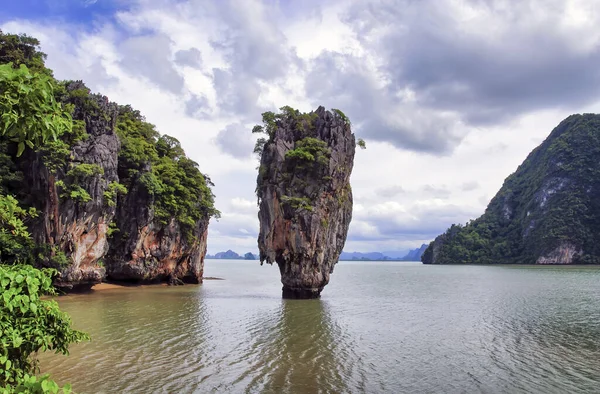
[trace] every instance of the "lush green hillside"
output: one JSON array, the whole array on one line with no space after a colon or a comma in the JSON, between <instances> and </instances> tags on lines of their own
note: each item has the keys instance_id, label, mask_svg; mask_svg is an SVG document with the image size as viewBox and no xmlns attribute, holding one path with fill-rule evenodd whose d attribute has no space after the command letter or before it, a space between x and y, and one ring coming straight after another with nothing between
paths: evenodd
<instances>
[{"instance_id":1,"label":"lush green hillside","mask_svg":"<svg viewBox=\"0 0 600 394\"><path fill-rule=\"evenodd\" d=\"M559 124L542 144L532 151L516 172L508 177L481 217L464 225L453 225L429 245L421 259L427 264L480 263L510 263L539 264L600 263L600 114L571 115Z\"/></svg>"},{"instance_id":2,"label":"lush green hillside","mask_svg":"<svg viewBox=\"0 0 600 394\"><path fill-rule=\"evenodd\" d=\"M34 38L23 35L4 34L0 31L0 168L0 211L2 226L0 233L0 261L4 263L22 262L64 268L72 263L71 254L87 242L85 236L97 222L110 224L108 230L97 229L98 236L115 240L130 236L117 228L120 211L117 206L133 188L137 194L131 204L144 205L149 215L143 219L164 226L174 222L188 240L200 236L193 232L199 223L219 214L215 208L210 179L199 171L198 164L188 158L176 138L160 134L140 113L128 105L122 106L109 102L106 97L93 93L80 81L57 81L44 63L46 55L39 51L39 42ZM17 215L28 231L15 233L9 219ZM102 267L104 254L101 249L93 261L81 263ZM142 223L142 218L129 217L122 221ZM87 227L78 232L69 226ZM85 218L94 216L94 222L87 222Z\"/></svg>"}]
</instances>

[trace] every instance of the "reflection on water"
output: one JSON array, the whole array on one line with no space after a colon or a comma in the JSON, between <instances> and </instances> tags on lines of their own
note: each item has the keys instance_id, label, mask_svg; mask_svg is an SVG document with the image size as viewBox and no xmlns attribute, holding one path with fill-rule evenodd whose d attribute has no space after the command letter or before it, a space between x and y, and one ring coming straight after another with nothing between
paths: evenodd
<instances>
[{"instance_id":1,"label":"reflection on water","mask_svg":"<svg viewBox=\"0 0 600 394\"><path fill-rule=\"evenodd\" d=\"M395 392L454 393L579 393L598 392L600 381L600 272L599 268L425 266L413 263L340 263L321 300L281 300L277 267L261 267L251 262L219 262L207 261L206 275L224 277L225 281L207 281L203 286L128 288L59 298L60 306L72 315L76 327L92 334L93 342L75 345L69 357L44 353L41 372L50 372L57 381L72 382L75 390L82 393L136 392L327 393Z\"/></svg>"},{"instance_id":2,"label":"reflection on water","mask_svg":"<svg viewBox=\"0 0 600 394\"><path fill-rule=\"evenodd\" d=\"M240 377L238 382L247 381L244 385L249 392L289 393L296 392L314 393L325 392L349 392L347 384L352 378L352 368L356 358L352 354L352 346L342 334L342 330L329 319L326 302L319 300L283 300L277 323L274 327L262 327L260 331L267 334L263 336L258 333L253 346L248 349L249 354L244 354L241 358L253 358L254 360Z\"/></svg>"}]
</instances>

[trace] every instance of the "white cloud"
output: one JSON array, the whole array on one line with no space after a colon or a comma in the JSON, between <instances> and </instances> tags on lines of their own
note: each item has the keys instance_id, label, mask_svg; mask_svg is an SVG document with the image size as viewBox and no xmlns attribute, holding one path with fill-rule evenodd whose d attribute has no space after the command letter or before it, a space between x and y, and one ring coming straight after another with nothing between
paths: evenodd
<instances>
[{"instance_id":1,"label":"white cloud","mask_svg":"<svg viewBox=\"0 0 600 394\"><path fill-rule=\"evenodd\" d=\"M0 26L6 32L25 32L39 38L58 79L83 79L89 87L122 104L131 104L161 131L178 138L189 155L215 183L216 204L224 216L209 227L209 253L232 249L239 253L256 250L257 210L254 192L258 163L252 155L251 125L261 122L260 112L289 104L307 112L319 104L340 108L353 120L356 134L367 139L368 150L357 151L352 179L355 207L346 249L363 252L418 247L454 222L464 222L480 214L505 179L563 118L573 112L597 112L600 98L599 5L581 0L531 0L520 2L459 0L286 2L182 0L138 0L127 10L118 11L112 21L102 20L83 31L83 26L22 20L7 21Z\"/></svg>"}]
</instances>

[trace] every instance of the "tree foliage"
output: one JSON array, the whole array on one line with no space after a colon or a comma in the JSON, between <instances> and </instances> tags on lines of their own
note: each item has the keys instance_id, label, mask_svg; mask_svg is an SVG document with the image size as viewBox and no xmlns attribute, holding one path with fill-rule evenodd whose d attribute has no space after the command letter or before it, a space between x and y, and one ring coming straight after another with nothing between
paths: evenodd
<instances>
[{"instance_id":1,"label":"tree foliage","mask_svg":"<svg viewBox=\"0 0 600 394\"><path fill-rule=\"evenodd\" d=\"M47 55L39 50L40 43L37 39L24 34L17 35L15 34L5 34L0 29L0 64L12 63L16 69L22 64L26 66L33 72L39 72L51 75L53 73L45 66L44 62Z\"/></svg>"},{"instance_id":2,"label":"tree foliage","mask_svg":"<svg viewBox=\"0 0 600 394\"><path fill-rule=\"evenodd\" d=\"M70 113L54 98L54 92L56 85L52 77L39 73L31 74L27 67L22 63L18 69L14 69L11 63L0 65L0 131L4 137L18 144L17 156L21 155L27 145L30 148L42 145L51 139L55 140L65 132L70 132L72 128L72 119Z\"/></svg>"},{"instance_id":3,"label":"tree foliage","mask_svg":"<svg viewBox=\"0 0 600 394\"><path fill-rule=\"evenodd\" d=\"M430 245L421 259L426 263L535 263L539 257L546 256L562 245L570 245L583 252L576 259L576 263L600 263L600 245L597 241L600 237L600 160L600 114L571 115L559 125L542 144L532 151L516 172L506 178L501 189L491 201L482 216L464 225L453 225L436 240L434 257L434 243Z\"/></svg>"},{"instance_id":4,"label":"tree foliage","mask_svg":"<svg viewBox=\"0 0 600 394\"><path fill-rule=\"evenodd\" d=\"M22 208L14 197L9 195L0 195L0 262L8 263L29 262L31 250L33 246L33 243L25 223L29 218L33 218L37 216L36 210L32 208L28 210Z\"/></svg>"},{"instance_id":5,"label":"tree foliage","mask_svg":"<svg viewBox=\"0 0 600 394\"><path fill-rule=\"evenodd\" d=\"M88 335L72 328L69 316L60 310L55 300L41 299L41 296L55 294L52 282L53 269L40 270L24 265L7 266L0 264L0 386L4 386L4 392L58 392L58 385L47 377L38 378L34 376L37 371L37 360L35 356L37 352L50 350L67 355L70 344L90 339ZM68 393L71 389L67 386L64 391Z\"/></svg>"},{"instance_id":6,"label":"tree foliage","mask_svg":"<svg viewBox=\"0 0 600 394\"><path fill-rule=\"evenodd\" d=\"M160 135L152 124L148 123L139 112L128 106L122 106L120 110L117 125L117 132L121 142L121 150L119 154L119 178L124 187L130 190L137 183L141 184L154 199L153 206L156 219L163 224L167 224L172 218L177 221L188 236L200 218L219 217L220 213L214 206L214 196L210 188L212 184L209 178L199 171L198 164L187 157L178 140L168 135Z\"/></svg>"}]
</instances>

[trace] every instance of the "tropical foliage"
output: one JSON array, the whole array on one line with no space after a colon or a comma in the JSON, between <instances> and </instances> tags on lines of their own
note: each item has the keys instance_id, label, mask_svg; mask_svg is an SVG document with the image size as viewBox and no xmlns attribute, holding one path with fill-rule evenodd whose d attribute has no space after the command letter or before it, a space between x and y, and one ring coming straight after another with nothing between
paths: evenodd
<instances>
[{"instance_id":1,"label":"tropical foliage","mask_svg":"<svg viewBox=\"0 0 600 394\"><path fill-rule=\"evenodd\" d=\"M514 174L508 177L481 217L464 225L453 225L437 240L434 254L434 244L430 245L421 259L426 263L533 263L541 256L546 256L562 245L570 245L583 252L575 262L582 263L600 263L600 245L597 241L600 237L600 160L600 114L571 115L554 129L548 138L527 157Z\"/></svg>"},{"instance_id":2,"label":"tropical foliage","mask_svg":"<svg viewBox=\"0 0 600 394\"><path fill-rule=\"evenodd\" d=\"M210 179L199 171L198 164L186 156L178 140L167 135L160 135L152 124L148 123L140 113L129 106L121 106L117 123L117 133L121 141L121 150L119 154L119 179L124 188L131 190L136 184L142 185L153 198L153 206L156 218L161 224L166 224L173 218L179 223L189 237L195 224L202 218L219 217L220 213L214 206L214 196L210 188L213 184Z\"/></svg>"},{"instance_id":3,"label":"tropical foliage","mask_svg":"<svg viewBox=\"0 0 600 394\"><path fill-rule=\"evenodd\" d=\"M17 157L22 154L26 146L30 148L42 145L51 139L55 140L66 132L70 132L72 128L72 122L71 115L64 108L61 103L57 102L54 96L56 85L52 77L39 73L31 74L28 68L22 63L18 69L12 68L12 63L0 65L0 131L3 137L17 144Z\"/></svg>"},{"instance_id":4,"label":"tropical foliage","mask_svg":"<svg viewBox=\"0 0 600 394\"><path fill-rule=\"evenodd\" d=\"M5 34L0 29L0 64L12 63L16 69L22 64L26 65L32 72L37 72L52 75L52 72L45 66L44 62L47 55L39 50L40 43L37 39L24 34Z\"/></svg>"},{"instance_id":5,"label":"tropical foliage","mask_svg":"<svg viewBox=\"0 0 600 394\"><path fill-rule=\"evenodd\" d=\"M54 393L59 391L58 385L46 376L39 378L35 376L37 369L36 352L49 350L67 355L70 344L89 339L88 335L73 329L68 315L60 310L58 304L53 300L40 298L44 295L55 295L52 280L53 270L39 270L27 265L18 265L12 266L0 265L0 388L0 393L26 392L35 393ZM70 386L65 386L63 392L70 392Z\"/></svg>"},{"instance_id":6,"label":"tropical foliage","mask_svg":"<svg viewBox=\"0 0 600 394\"><path fill-rule=\"evenodd\" d=\"M36 352L49 350L67 354L69 344L88 339L87 335L72 329L69 317L60 310L54 301L40 299L44 295L53 295L52 276L57 272L50 270L37 270L28 264L50 265L60 267L70 264L70 257L55 245L33 243L29 225L39 214L49 214L31 207L44 208L47 196L32 192L28 183L23 181L31 163L43 163L47 171L49 187L56 187L61 199L85 203L91 200L91 185L104 185L103 202L113 208L131 187L144 187L152 197L148 202L156 220L162 223L178 221L187 236L200 219L206 219L219 214L215 208L210 179L200 172L197 164L186 156L179 142L174 138L160 134L131 106L120 106L117 119L106 108L117 108L104 97L93 93L80 81L56 81L44 64L45 54L39 51L39 41L29 36L4 34L0 30L0 387L0 393L27 392L59 392L59 386L46 376L36 378ZM103 165L75 161L75 152L85 145L91 121L103 120L110 125L113 119L117 121L116 131L122 146L118 159L118 181L106 182ZM110 233L119 232L114 223L110 223ZM69 392L70 388L66 385L62 391Z\"/></svg>"}]
</instances>

